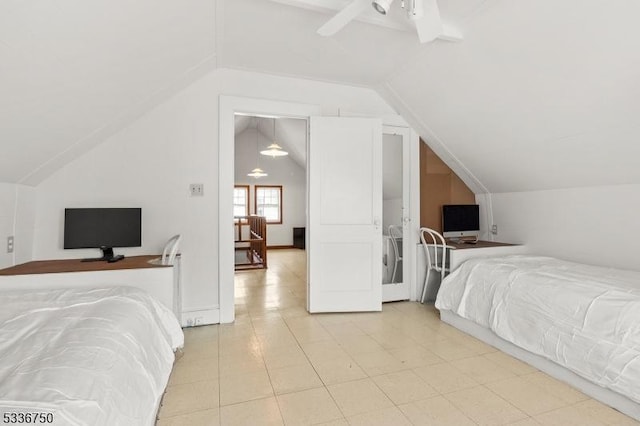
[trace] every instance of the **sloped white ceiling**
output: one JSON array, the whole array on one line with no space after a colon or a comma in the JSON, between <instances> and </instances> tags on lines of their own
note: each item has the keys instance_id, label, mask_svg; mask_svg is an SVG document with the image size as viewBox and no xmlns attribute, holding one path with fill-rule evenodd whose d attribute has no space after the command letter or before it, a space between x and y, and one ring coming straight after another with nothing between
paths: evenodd
<instances>
[{"instance_id":1,"label":"sloped white ceiling","mask_svg":"<svg viewBox=\"0 0 640 426\"><path fill-rule=\"evenodd\" d=\"M474 181L474 190L495 192L639 182L640 126L635 122L640 110L640 3L635 0L535 0L438 0L444 18L459 27L465 35L461 43L438 41L421 46L412 31L392 29L355 21L331 38L318 36L315 30L350 0L327 0L325 7L308 8L309 0L140 0L132 3L121 0L0 0L0 181L36 184L48 174L122 128L157 103L216 66L251 70L375 87L467 182Z\"/></svg>"},{"instance_id":2,"label":"sloped white ceiling","mask_svg":"<svg viewBox=\"0 0 640 426\"><path fill-rule=\"evenodd\" d=\"M563 1L541 0L537 1L511 0L492 4L467 24L465 41L458 44L435 43L417 57L412 65L392 78L388 85L402 102L476 177L490 192L501 192L640 182L640 126L637 119L640 113L640 28L637 24L640 2L627 0L604 2L597 0Z\"/></svg>"},{"instance_id":3,"label":"sloped white ceiling","mask_svg":"<svg viewBox=\"0 0 640 426\"><path fill-rule=\"evenodd\" d=\"M0 6L0 139L2 146L0 161L0 181L33 183L29 178L43 168L60 166L56 160L70 150L82 152L101 140L105 130L117 131L132 118L148 107L146 103L164 89L213 58L215 51L215 3L208 0L141 0L132 2L121 0L2 0Z\"/></svg>"}]
</instances>

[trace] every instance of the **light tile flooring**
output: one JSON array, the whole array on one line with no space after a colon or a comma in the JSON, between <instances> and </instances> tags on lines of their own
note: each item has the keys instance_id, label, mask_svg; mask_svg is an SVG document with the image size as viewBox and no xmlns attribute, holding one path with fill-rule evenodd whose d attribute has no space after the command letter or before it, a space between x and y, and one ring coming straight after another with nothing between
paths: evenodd
<instances>
[{"instance_id":1,"label":"light tile flooring","mask_svg":"<svg viewBox=\"0 0 640 426\"><path fill-rule=\"evenodd\" d=\"M158 425L334 425L491 425L495 424L532 425L629 425L638 423L537 370L441 322L434 307L410 302L384 304L382 313L323 314L310 316L305 309L305 253L298 250L269 251L269 270L240 272L236 276L236 323L185 329L185 353L176 363L159 415Z\"/></svg>"}]
</instances>

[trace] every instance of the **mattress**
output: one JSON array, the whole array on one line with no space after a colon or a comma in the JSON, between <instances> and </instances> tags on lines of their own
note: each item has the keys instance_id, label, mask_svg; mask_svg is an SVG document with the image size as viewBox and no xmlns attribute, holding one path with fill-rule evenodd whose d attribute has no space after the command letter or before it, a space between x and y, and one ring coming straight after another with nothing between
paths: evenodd
<instances>
[{"instance_id":1,"label":"mattress","mask_svg":"<svg viewBox=\"0 0 640 426\"><path fill-rule=\"evenodd\" d=\"M37 423L51 423L61 425L154 425L158 406L173 365L175 349L183 346L184 339L182 331L173 313L142 290L126 287L85 290L78 289L0 292L0 420L7 414L14 417L28 413L41 413Z\"/></svg>"},{"instance_id":2,"label":"mattress","mask_svg":"<svg viewBox=\"0 0 640 426\"><path fill-rule=\"evenodd\" d=\"M491 330L498 336L524 349L548 359L601 386L621 394L636 402L640 402L640 273L636 272L584 265L547 257L531 256L509 256L497 258L469 259L443 281L436 302L436 307L441 310L448 310Z\"/></svg>"}]
</instances>

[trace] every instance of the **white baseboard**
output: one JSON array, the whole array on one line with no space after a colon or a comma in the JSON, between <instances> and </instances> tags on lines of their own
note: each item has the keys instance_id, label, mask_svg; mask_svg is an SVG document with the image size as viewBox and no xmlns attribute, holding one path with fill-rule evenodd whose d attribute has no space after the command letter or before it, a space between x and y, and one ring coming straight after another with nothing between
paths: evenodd
<instances>
[{"instance_id":1,"label":"white baseboard","mask_svg":"<svg viewBox=\"0 0 640 426\"><path fill-rule=\"evenodd\" d=\"M181 315L181 323L182 327L188 327L204 325L219 324L220 322L220 310L218 306L215 307L203 308L183 311Z\"/></svg>"}]
</instances>

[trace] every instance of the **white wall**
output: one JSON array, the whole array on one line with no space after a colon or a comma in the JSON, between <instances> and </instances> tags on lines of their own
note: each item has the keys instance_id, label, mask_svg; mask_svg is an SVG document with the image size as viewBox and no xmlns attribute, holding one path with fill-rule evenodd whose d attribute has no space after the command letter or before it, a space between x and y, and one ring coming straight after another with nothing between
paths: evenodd
<instances>
[{"instance_id":1,"label":"white wall","mask_svg":"<svg viewBox=\"0 0 640 426\"><path fill-rule=\"evenodd\" d=\"M218 304L218 256L217 249L218 227L218 103L220 94L320 105L325 115L338 115L340 110L375 116L386 116L394 113L378 94L369 89L240 71L220 69L209 74L152 110L128 127L81 157L68 164L37 186L37 207L34 255L36 259L96 256L96 251L62 249L62 216L64 207L101 206L139 206L143 208L143 248L118 249L118 253L129 254L158 252L166 239L175 233L183 234L182 251L184 255L184 283L183 312L215 308ZM189 183L204 183L204 197L190 197L188 191Z\"/></svg>"},{"instance_id":2,"label":"white wall","mask_svg":"<svg viewBox=\"0 0 640 426\"><path fill-rule=\"evenodd\" d=\"M35 205L35 189L27 186L14 184L0 183L0 268L8 267L13 265L30 261L32 257ZM7 253L6 246L8 236L14 236L14 253Z\"/></svg>"},{"instance_id":3,"label":"white wall","mask_svg":"<svg viewBox=\"0 0 640 426\"><path fill-rule=\"evenodd\" d=\"M629 269L640 270L637 249L637 239L640 234L640 185L635 184L527 192L492 194L493 222L498 225L498 235L496 240L508 242L523 242L529 245L534 253L553 256L579 262Z\"/></svg>"},{"instance_id":4,"label":"white wall","mask_svg":"<svg viewBox=\"0 0 640 426\"><path fill-rule=\"evenodd\" d=\"M250 185L250 212L255 212L254 185L283 185L283 224L267 224L267 246L293 245L292 227L305 227L306 221L306 175L305 170L301 167L289 156L273 158L261 155L256 153L256 134L258 138L258 145L263 149L271 142L260 132L253 128L249 128L236 136L235 145L235 183L239 185ZM259 155L259 166L268 173L267 177L257 179L248 177L247 173L256 167L256 155ZM305 131L301 138L305 138Z\"/></svg>"}]
</instances>

